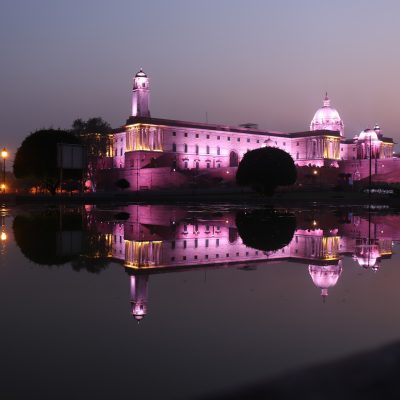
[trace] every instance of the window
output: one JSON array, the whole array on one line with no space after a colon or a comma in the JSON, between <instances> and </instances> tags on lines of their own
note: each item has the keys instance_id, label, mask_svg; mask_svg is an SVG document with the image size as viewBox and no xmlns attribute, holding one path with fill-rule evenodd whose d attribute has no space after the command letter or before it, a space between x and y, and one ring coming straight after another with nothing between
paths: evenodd
<instances>
[{"instance_id":1,"label":"window","mask_svg":"<svg viewBox=\"0 0 400 400\"><path fill-rule=\"evenodd\" d=\"M219 163L217 163L217 168L220 168L221 166L221 164Z\"/></svg>"},{"instance_id":2,"label":"window","mask_svg":"<svg viewBox=\"0 0 400 400\"><path fill-rule=\"evenodd\" d=\"M199 153L199 147L197 144L195 147L195 152L197 156Z\"/></svg>"},{"instance_id":3,"label":"window","mask_svg":"<svg viewBox=\"0 0 400 400\"><path fill-rule=\"evenodd\" d=\"M250 143L250 139L248 137L247 142L248 143Z\"/></svg>"},{"instance_id":4,"label":"window","mask_svg":"<svg viewBox=\"0 0 400 400\"><path fill-rule=\"evenodd\" d=\"M228 141L232 140L231 139L228 135L227 140Z\"/></svg>"},{"instance_id":5,"label":"window","mask_svg":"<svg viewBox=\"0 0 400 400\"><path fill-rule=\"evenodd\" d=\"M171 241L171 249L175 249L175 241Z\"/></svg>"},{"instance_id":6,"label":"window","mask_svg":"<svg viewBox=\"0 0 400 400\"><path fill-rule=\"evenodd\" d=\"M210 154L210 146L206 146L206 154Z\"/></svg>"},{"instance_id":7,"label":"window","mask_svg":"<svg viewBox=\"0 0 400 400\"><path fill-rule=\"evenodd\" d=\"M186 160L184 163L184 168L187 169L188 169L188 163Z\"/></svg>"},{"instance_id":8,"label":"window","mask_svg":"<svg viewBox=\"0 0 400 400\"><path fill-rule=\"evenodd\" d=\"M210 135L206 135L206 138L209 139L210 139Z\"/></svg>"},{"instance_id":9,"label":"window","mask_svg":"<svg viewBox=\"0 0 400 400\"><path fill-rule=\"evenodd\" d=\"M123 148L121 148L120 151L120 156L124 155L123 154Z\"/></svg>"},{"instance_id":10,"label":"window","mask_svg":"<svg viewBox=\"0 0 400 400\"><path fill-rule=\"evenodd\" d=\"M197 248L198 248L198 241L197 237L194 241L194 247Z\"/></svg>"},{"instance_id":11,"label":"window","mask_svg":"<svg viewBox=\"0 0 400 400\"><path fill-rule=\"evenodd\" d=\"M217 155L220 155L220 147L217 147Z\"/></svg>"},{"instance_id":12,"label":"window","mask_svg":"<svg viewBox=\"0 0 400 400\"><path fill-rule=\"evenodd\" d=\"M142 88L145 88L145 83L143 81L142 86Z\"/></svg>"},{"instance_id":13,"label":"window","mask_svg":"<svg viewBox=\"0 0 400 400\"><path fill-rule=\"evenodd\" d=\"M197 260L198 258L197 254L196 256L195 254L194 259Z\"/></svg>"},{"instance_id":14,"label":"window","mask_svg":"<svg viewBox=\"0 0 400 400\"><path fill-rule=\"evenodd\" d=\"M296 159L299 159L299 152L297 152L296 155Z\"/></svg>"},{"instance_id":15,"label":"window","mask_svg":"<svg viewBox=\"0 0 400 400\"><path fill-rule=\"evenodd\" d=\"M175 261L175 257L171 257L171 261Z\"/></svg>"},{"instance_id":16,"label":"window","mask_svg":"<svg viewBox=\"0 0 400 400\"><path fill-rule=\"evenodd\" d=\"M198 138L199 138L199 134L196 134L195 137Z\"/></svg>"},{"instance_id":17,"label":"window","mask_svg":"<svg viewBox=\"0 0 400 400\"><path fill-rule=\"evenodd\" d=\"M188 137L188 133L186 131L184 134L184 137Z\"/></svg>"},{"instance_id":18,"label":"window","mask_svg":"<svg viewBox=\"0 0 400 400\"><path fill-rule=\"evenodd\" d=\"M196 169L199 169L199 163L197 160L196 165Z\"/></svg>"},{"instance_id":19,"label":"window","mask_svg":"<svg viewBox=\"0 0 400 400\"><path fill-rule=\"evenodd\" d=\"M283 146L286 146L286 142L283 142Z\"/></svg>"},{"instance_id":20,"label":"window","mask_svg":"<svg viewBox=\"0 0 400 400\"><path fill-rule=\"evenodd\" d=\"M186 144L184 144L184 152L187 153L188 151L188 145Z\"/></svg>"},{"instance_id":21,"label":"window","mask_svg":"<svg viewBox=\"0 0 400 400\"><path fill-rule=\"evenodd\" d=\"M219 247L219 239L216 239L216 247Z\"/></svg>"},{"instance_id":22,"label":"window","mask_svg":"<svg viewBox=\"0 0 400 400\"><path fill-rule=\"evenodd\" d=\"M240 138L237 138L237 142L240 142Z\"/></svg>"},{"instance_id":23,"label":"window","mask_svg":"<svg viewBox=\"0 0 400 400\"><path fill-rule=\"evenodd\" d=\"M258 143L261 141L257 140L257 144Z\"/></svg>"},{"instance_id":24,"label":"window","mask_svg":"<svg viewBox=\"0 0 400 400\"><path fill-rule=\"evenodd\" d=\"M208 247L209 245L209 239L206 239L205 242L205 247Z\"/></svg>"},{"instance_id":25,"label":"window","mask_svg":"<svg viewBox=\"0 0 400 400\"><path fill-rule=\"evenodd\" d=\"M217 136L217 140L220 140L220 136Z\"/></svg>"},{"instance_id":26,"label":"window","mask_svg":"<svg viewBox=\"0 0 400 400\"><path fill-rule=\"evenodd\" d=\"M114 151L115 158L118 154L117 153L117 148L115 148L115 153Z\"/></svg>"},{"instance_id":27,"label":"window","mask_svg":"<svg viewBox=\"0 0 400 400\"><path fill-rule=\"evenodd\" d=\"M219 258L219 254L216 254L216 258Z\"/></svg>"},{"instance_id":28,"label":"window","mask_svg":"<svg viewBox=\"0 0 400 400\"><path fill-rule=\"evenodd\" d=\"M172 136L176 136L176 132L172 132Z\"/></svg>"},{"instance_id":29,"label":"window","mask_svg":"<svg viewBox=\"0 0 400 400\"><path fill-rule=\"evenodd\" d=\"M296 142L296 146L299 146L299 142Z\"/></svg>"},{"instance_id":30,"label":"window","mask_svg":"<svg viewBox=\"0 0 400 400\"><path fill-rule=\"evenodd\" d=\"M211 167L210 162L207 162L206 167L206 168L210 168Z\"/></svg>"},{"instance_id":31,"label":"window","mask_svg":"<svg viewBox=\"0 0 400 400\"><path fill-rule=\"evenodd\" d=\"M183 242L183 248L186 249L187 247L187 242L185 239Z\"/></svg>"},{"instance_id":32,"label":"window","mask_svg":"<svg viewBox=\"0 0 400 400\"><path fill-rule=\"evenodd\" d=\"M172 146L172 151L175 152L177 151L177 148L176 143L173 143Z\"/></svg>"},{"instance_id":33,"label":"window","mask_svg":"<svg viewBox=\"0 0 400 400\"><path fill-rule=\"evenodd\" d=\"M186 256L184 256L181 258L185 261L186 260Z\"/></svg>"},{"instance_id":34,"label":"window","mask_svg":"<svg viewBox=\"0 0 400 400\"><path fill-rule=\"evenodd\" d=\"M208 255L205 255L205 259L208 259Z\"/></svg>"}]
</instances>

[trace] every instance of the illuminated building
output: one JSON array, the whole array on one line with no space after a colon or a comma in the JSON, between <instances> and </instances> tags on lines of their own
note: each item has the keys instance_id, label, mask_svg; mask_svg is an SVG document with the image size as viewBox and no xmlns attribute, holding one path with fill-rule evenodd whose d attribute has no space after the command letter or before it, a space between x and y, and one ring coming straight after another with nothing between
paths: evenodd
<instances>
[{"instance_id":1,"label":"illuminated building","mask_svg":"<svg viewBox=\"0 0 400 400\"><path fill-rule=\"evenodd\" d=\"M193 182L199 174L204 178L234 181L237 166L247 151L267 146L280 148L291 155L297 166L334 167L340 172L351 173L356 181L368 175L368 160L370 156L380 162L375 165L374 174L382 170L388 172L399 164L392 156L393 150L393 140L382 135L379 127L368 129L348 141L344 136L344 124L337 110L331 106L327 93L321 108L317 110L311 122L309 131L291 133L261 130L254 124L246 124L236 127L217 124L200 123L150 117L150 87L148 75L141 69L133 78L132 105L131 115L124 126L113 131L111 135L112 156L106 162L103 156L98 165L99 190L114 190L115 181L124 177L130 184L129 190L135 190L170 187L178 187Z\"/></svg>"}]
</instances>

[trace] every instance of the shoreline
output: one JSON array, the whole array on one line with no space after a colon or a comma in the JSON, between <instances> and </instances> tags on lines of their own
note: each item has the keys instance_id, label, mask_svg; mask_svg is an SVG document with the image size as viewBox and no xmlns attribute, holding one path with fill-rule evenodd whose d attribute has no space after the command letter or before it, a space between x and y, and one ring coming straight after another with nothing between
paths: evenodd
<instances>
[{"instance_id":1,"label":"shoreline","mask_svg":"<svg viewBox=\"0 0 400 400\"><path fill-rule=\"evenodd\" d=\"M239 190L235 188L235 190L197 189L158 191L126 192L94 193L79 195L54 195L6 194L0 194L0 203L9 205L18 204L40 203L45 204L99 204L110 203L114 204L123 203L173 204L188 203L194 204L199 203L215 203L228 202L234 204L244 203L273 205L277 203L287 206L318 204L349 205L366 205L371 204L392 207L400 207L400 198L383 195L370 195L359 192L317 191L306 191L278 192L270 197L262 196L254 192L246 190Z\"/></svg>"}]
</instances>

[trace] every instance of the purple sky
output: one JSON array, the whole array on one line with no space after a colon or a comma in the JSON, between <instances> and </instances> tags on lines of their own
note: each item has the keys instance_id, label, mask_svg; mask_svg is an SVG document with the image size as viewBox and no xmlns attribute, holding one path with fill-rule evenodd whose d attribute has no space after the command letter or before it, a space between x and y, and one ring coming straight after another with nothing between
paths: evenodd
<instances>
[{"instance_id":1,"label":"purple sky","mask_svg":"<svg viewBox=\"0 0 400 400\"><path fill-rule=\"evenodd\" d=\"M132 76L142 66L151 79L151 111L153 116L203 122L208 111L209 122L235 125L252 121L264 129L294 131L306 130L315 111L321 104L326 89L344 121L346 137L351 137L366 127L379 123L385 135L400 139L397 129L399 120L400 54L398 49L400 4L397 0L366 1L362 0L301 0L260 1L252 0L151 1L117 0L113 1L91 0L2 0L0 16L0 113L2 129L0 146L7 146L13 152L29 132L44 127L69 127L73 119L101 116L116 127L124 123L129 114Z\"/></svg>"}]
</instances>

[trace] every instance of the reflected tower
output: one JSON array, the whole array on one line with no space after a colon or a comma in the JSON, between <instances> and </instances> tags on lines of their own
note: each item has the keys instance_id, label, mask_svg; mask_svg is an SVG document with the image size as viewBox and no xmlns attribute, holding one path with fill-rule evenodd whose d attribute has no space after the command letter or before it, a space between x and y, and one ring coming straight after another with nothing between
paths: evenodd
<instances>
[{"instance_id":1,"label":"reflected tower","mask_svg":"<svg viewBox=\"0 0 400 400\"><path fill-rule=\"evenodd\" d=\"M143 274L139 275L131 275L130 279L131 289L131 313L137 321L141 320L146 316L147 312L148 290L148 275Z\"/></svg>"}]
</instances>

